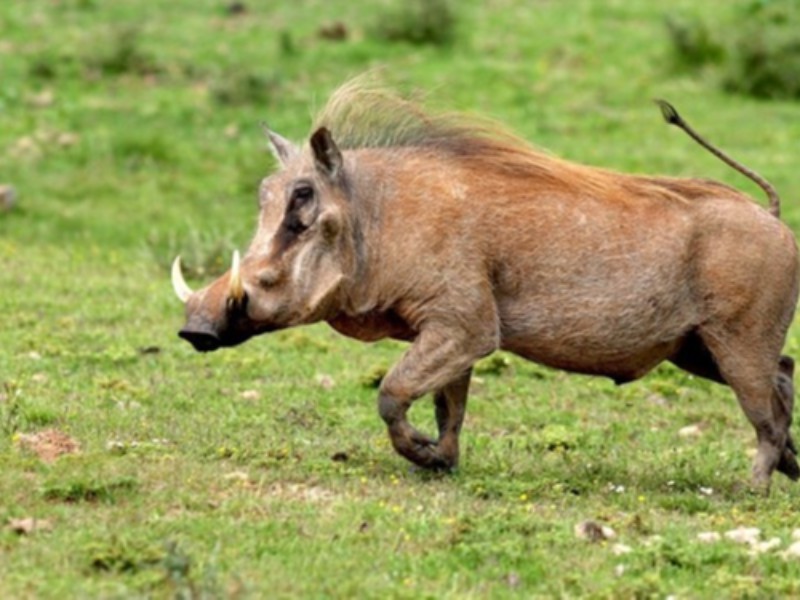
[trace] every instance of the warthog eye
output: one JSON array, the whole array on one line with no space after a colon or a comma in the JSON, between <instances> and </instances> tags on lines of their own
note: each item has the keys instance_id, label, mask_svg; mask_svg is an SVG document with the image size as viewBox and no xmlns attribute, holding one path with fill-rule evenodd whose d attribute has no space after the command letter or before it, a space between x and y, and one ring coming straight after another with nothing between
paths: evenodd
<instances>
[{"instance_id":1,"label":"warthog eye","mask_svg":"<svg viewBox=\"0 0 800 600\"><path fill-rule=\"evenodd\" d=\"M313 198L314 192L314 188L308 185L303 185L295 188L292 192L290 201L293 209L299 208L300 204Z\"/></svg>"},{"instance_id":2,"label":"warthog eye","mask_svg":"<svg viewBox=\"0 0 800 600\"><path fill-rule=\"evenodd\" d=\"M285 224L288 230L294 233L298 233L308 228L313 222L316 217L315 190L311 185L303 183L292 189L286 213Z\"/></svg>"}]
</instances>

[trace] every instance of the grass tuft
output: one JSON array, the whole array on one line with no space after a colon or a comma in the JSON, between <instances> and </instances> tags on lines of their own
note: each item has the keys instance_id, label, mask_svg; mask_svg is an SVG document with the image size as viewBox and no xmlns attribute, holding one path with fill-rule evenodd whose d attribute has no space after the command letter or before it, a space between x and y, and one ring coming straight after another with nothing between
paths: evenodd
<instances>
[{"instance_id":1,"label":"grass tuft","mask_svg":"<svg viewBox=\"0 0 800 600\"><path fill-rule=\"evenodd\" d=\"M218 77L212 84L210 90L211 96L216 104L223 106L244 106L251 105L256 106L263 110L270 106L274 101L281 88L281 80L278 74L254 72L243 70L234 70Z\"/></svg>"},{"instance_id":2,"label":"grass tuft","mask_svg":"<svg viewBox=\"0 0 800 600\"><path fill-rule=\"evenodd\" d=\"M24 427L23 418L23 408L20 389L18 389L18 385L11 381L5 381L3 384L3 390L0 394L0 429L5 436L11 436Z\"/></svg>"},{"instance_id":3,"label":"grass tuft","mask_svg":"<svg viewBox=\"0 0 800 600\"><path fill-rule=\"evenodd\" d=\"M456 11L451 0L409 0L401 3L395 2L385 8L375 19L370 30L371 35L376 39L391 42L404 42L415 45L449 46L455 41L458 20Z\"/></svg>"},{"instance_id":4,"label":"grass tuft","mask_svg":"<svg viewBox=\"0 0 800 600\"><path fill-rule=\"evenodd\" d=\"M113 31L107 44L107 49L101 50L96 54L84 56L84 62L91 72L95 72L100 76L112 76L131 75L140 77L158 74L162 69L156 60L148 53L141 48L141 31L135 27L123 27Z\"/></svg>"},{"instance_id":5,"label":"grass tuft","mask_svg":"<svg viewBox=\"0 0 800 600\"><path fill-rule=\"evenodd\" d=\"M755 0L738 5L730 22L717 18L713 27L698 18L667 18L666 24L674 65L689 70L697 70L707 66L717 67L723 90L763 99L800 99L800 5L794 0Z\"/></svg>"},{"instance_id":6,"label":"grass tuft","mask_svg":"<svg viewBox=\"0 0 800 600\"><path fill-rule=\"evenodd\" d=\"M95 571L134 574L143 570L165 565L167 554L164 550L150 543L133 540L123 534L121 535L113 535L107 542L94 542L86 548L90 568Z\"/></svg>"},{"instance_id":7,"label":"grass tuft","mask_svg":"<svg viewBox=\"0 0 800 600\"><path fill-rule=\"evenodd\" d=\"M718 64L726 57L725 46L716 39L716 35L706 23L701 20L680 18L669 16L665 21L674 63L677 68L688 69L696 69L711 64Z\"/></svg>"},{"instance_id":8,"label":"grass tuft","mask_svg":"<svg viewBox=\"0 0 800 600\"><path fill-rule=\"evenodd\" d=\"M360 382L363 387L370 389L378 389L389 370L386 365L374 365L360 376Z\"/></svg>"},{"instance_id":9,"label":"grass tuft","mask_svg":"<svg viewBox=\"0 0 800 600\"><path fill-rule=\"evenodd\" d=\"M477 362L474 367L474 373L478 375L500 375L511 370L512 368L512 363L508 356L502 353L495 353Z\"/></svg>"},{"instance_id":10,"label":"grass tuft","mask_svg":"<svg viewBox=\"0 0 800 600\"><path fill-rule=\"evenodd\" d=\"M51 482L45 485L42 491L43 496L46 500L59 502L74 503L86 502L93 503L113 504L133 494L138 488L138 481L130 477L123 477L105 481L92 478L82 479L76 479L64 482Z\"/></svg>"}]
</instances>

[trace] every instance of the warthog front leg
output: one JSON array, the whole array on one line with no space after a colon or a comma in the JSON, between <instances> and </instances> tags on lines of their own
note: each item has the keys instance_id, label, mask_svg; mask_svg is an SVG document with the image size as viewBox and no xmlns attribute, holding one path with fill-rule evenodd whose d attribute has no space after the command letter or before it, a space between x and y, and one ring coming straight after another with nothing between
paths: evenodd
<instances>
[{"instance_id":1,"label":"warthog front leg","mask_svg":"<svg viewBox=\"0 0 800 600\"><path fill-rule=\"evenodd\" d=\"M387 426L389 435L395 450L410 461L422 467L432 469L451 469L457 465L459 452L458 439L464 417L472 363L487 351L475 347L473 339L468 343L457 343L452 337L428 331L420 335L406 355L385 378L379 396L379 412ZM435 391L436 416L439 429L439 441L417 431L407 420L406 414L414 400L431 391Z\"/></svg>"}]
</instances>

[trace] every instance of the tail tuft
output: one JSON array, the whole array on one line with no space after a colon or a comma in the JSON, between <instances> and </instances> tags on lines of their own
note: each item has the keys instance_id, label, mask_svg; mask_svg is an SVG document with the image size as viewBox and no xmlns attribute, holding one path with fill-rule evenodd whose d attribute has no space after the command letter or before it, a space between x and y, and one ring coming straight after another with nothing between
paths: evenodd
<instances>
[{"instance_id":1,"label":"tail tuft","mask_svg":"<svg viewBox=\"0 0 800 600\"><path fill-rule=\"evenodd\" d=\"M674 106L668 102L662 99L655 99L654 101L660 108L665 121L670 124L679 126L683 121Z\"/></svg>"}]
</instances>

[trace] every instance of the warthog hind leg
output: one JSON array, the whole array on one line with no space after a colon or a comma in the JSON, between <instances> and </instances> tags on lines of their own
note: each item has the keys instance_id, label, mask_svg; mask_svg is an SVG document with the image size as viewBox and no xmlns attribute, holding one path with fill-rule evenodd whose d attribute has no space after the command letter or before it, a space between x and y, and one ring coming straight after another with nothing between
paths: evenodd
<instances>
[{"instance_id":1,"label":"warthog hind leg","mask_svg":"<svg viewBox=\"0 0 800 600\"><path fill-rule=\"evenodd\" d=\"M724 379L734 391L745 414L755 430L758 444L752 470L752 482L754 487L768 493L772 471L777 469L793 480L800 478L800 470L796 458L795 446L789 431L792 420L793 398L793 360L783 355L779 360L771 358L763 339L741 339L748 336L730 336L724 337L704 332L703 338L714 357Z\"/></svg>"},{"instance_id":2,"label":"warthog hind leg","mask_svg":"<svg viewBox=\"0 0 800 600\"><path fill-rule=\"evenodd\" d=\"M773 396L773 412L781 416L783 420L787 422L787 430L791 426L794 400L793 378L794 368L794 360L790 357L783 355L779 361L779 371L775 378L774 386L776 392ZM785 446L776 468L793 480L800 480L800 469L796 460L797 449L790 432L788 432Z\"/></svg>"}]
</instances>

